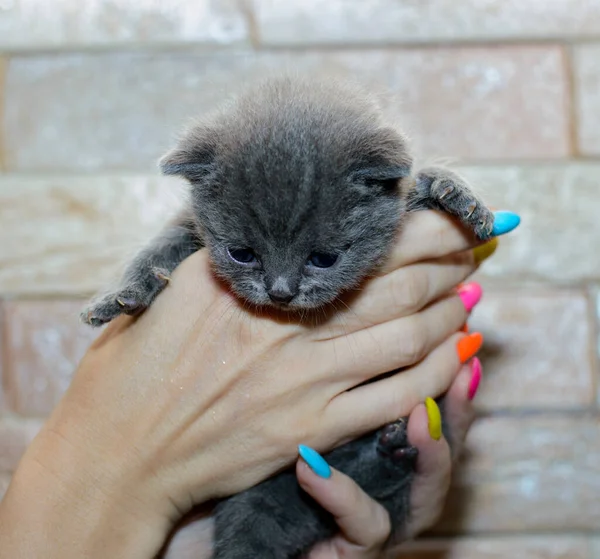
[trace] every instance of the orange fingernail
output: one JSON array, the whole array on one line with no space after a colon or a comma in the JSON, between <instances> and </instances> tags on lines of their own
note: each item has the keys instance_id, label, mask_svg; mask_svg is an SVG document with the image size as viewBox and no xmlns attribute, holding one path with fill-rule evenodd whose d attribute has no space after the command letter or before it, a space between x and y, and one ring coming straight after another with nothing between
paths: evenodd
<instances>
[{"instance_id":1,"label":"orange fingernail","mask_svg":"<svg viewBox=\"0 0 600 559\"><path fill-rule=\"evenodd\" d=\"M463 338L458 342L456 347L458 356L461 363L465 363L477 353L483 344L483 338L482 334L475 332Z\"/></svg>"}]
</instances>

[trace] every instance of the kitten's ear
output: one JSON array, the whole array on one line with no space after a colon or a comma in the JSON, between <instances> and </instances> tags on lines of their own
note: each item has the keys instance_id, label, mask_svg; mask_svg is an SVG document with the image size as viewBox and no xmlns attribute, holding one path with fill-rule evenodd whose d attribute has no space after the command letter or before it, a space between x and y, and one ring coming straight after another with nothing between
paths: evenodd
<instances>
[{"instance_id":1,"label":"kitten's ear","mask_svg":"<svg viewBox=\"0 0 600 559\"><path fill-rule=\"evenodd\" d=\"M159 166L164 175L176 175L181 176L192 182L201 181L209 175L213 169L217 151L217 143L214 134L209 129L197 127L186 134L179 143L179 145L160 159Z\"/></svg>"},{"instance_id":2,"label":"kitten's ear","mask_svg":"<svg viewBox=\"0 0 600 559\"><path fill-rule=\"evenodd\" d=\"M410 176L413 162L409 152L406 139L393 128L384 127L376 130L362 143L360 156L361 164L354 174L354 178L362 185L368 187L382 188L386 190L391 190L396 188L400 180Z\"/></svg>"},{"instance_id":3,"label":"kitten's ear","mask_svg":"<svg viewBox=\"0 0 600 559\"><path fill-rule=\"evenodd\" d=\"M384 190L391 190L396 189L400 180L409 176L411 172L411 164L401 164L399 165L380 166L361 169L354 174L354 179L359 181L360 183L369 188L381 188Z\"/></svg>"}]
</instances>

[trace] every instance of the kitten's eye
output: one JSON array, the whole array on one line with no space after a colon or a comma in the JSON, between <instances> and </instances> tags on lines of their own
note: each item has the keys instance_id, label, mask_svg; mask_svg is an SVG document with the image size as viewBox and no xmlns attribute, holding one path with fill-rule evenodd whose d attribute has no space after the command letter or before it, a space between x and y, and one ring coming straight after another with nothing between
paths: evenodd
<instances>
[{"instance_id":1,"label":"kitten's eye","mask_svg":"<svg viewBox=\"0 0 600 559\"><path fill-rule=\"evenodd\" d=\"M229 256L235 261L242 264L249 264L257 262L256 254L250 249L228 249Z\"/></svg>"},{"instance_id":2,"label":"kitten's eye","mask_svg":"<svg viewBox=\"0 0 600 559\"><path fill-rule=\"evenodd\" d=\"M338 256L334 254L330 254L317 252L313 252L309 257L308 264L320 268L328 268L332 266L337 262Z\"/></svg>"}]
</instances>

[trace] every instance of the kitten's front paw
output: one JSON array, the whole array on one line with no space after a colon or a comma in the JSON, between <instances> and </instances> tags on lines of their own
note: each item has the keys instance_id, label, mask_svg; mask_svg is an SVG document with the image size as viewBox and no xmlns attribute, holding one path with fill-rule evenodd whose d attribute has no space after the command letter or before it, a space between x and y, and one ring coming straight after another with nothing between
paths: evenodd
<instances>
[{"instance_id":1,"label":"kitten's front paw","mask_svg":"<svg viewBox=\"0 0 600 559\"><path fill-rule=\"evenodd\" d=\"M491 237L494 223L494 215L472 191L468 183L457 174L442 167L430 167L419 172L416 177L416 189L417 197L422 200L428 200L430 206L443 210L456 217L464 224L472 230L480 240L487 240Z\"/></svg>"},{"instance_id":2,"label":"kitten's front paw","mask_svg":"<svg viewBox=\"0 0 600 559\"><path fill-rule=\"evenodd\" d=\"M405 465L411 465L415 462L418 455L418 449L410 445L407 432L408 420L404 418L385 426L378 433L377 449L380 454L391 458L394 463Z\"/></svg>"},{"instance_id":3,"label":"kitten's front paw","mask_svg":"<svg viewBox=\"0 0 600 559\"><path fill-rule=\"evenodd\" d=\"M140 282L133 283L119 290L107 294L98 299L94 300L84 309L80 315L81 321L93 327L99 327L113 320L123 314L134 316L139 314L149 307L156 297L170 280L167 270L156 268L151 270L151 276Z\"/></svg>"},{"instance_id":4,"label":"kitten's front paw","mask_svg":"<svg viewBox=\"0 0 600 559\"><path fill-rule=\"evenodd\" d=\"M122 314L134 315L143 311L146 307L138 290L131 288L125 288L125 289L105 295L101 298L91 302L81 313L80 317L83 322L94 327L99 327L113 320Z\"/></svg>"}]
</instances>

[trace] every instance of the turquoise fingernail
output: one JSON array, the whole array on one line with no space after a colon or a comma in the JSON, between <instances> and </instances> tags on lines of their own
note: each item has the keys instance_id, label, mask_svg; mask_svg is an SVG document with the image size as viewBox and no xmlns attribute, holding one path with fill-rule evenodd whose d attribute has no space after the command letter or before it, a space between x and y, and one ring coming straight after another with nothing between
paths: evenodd
<instances>
[{"instance_id":1,"label":"turquoise fingernail","mask_svg":"<svg viewBox=\"0 0 600 559\"><path fill-rule=\"evenodd\" d=\"M494 224L492 232L492 235L497 236L505 234L515 229L519 225L521 220L520 216L512 212L506 211L499 211L494 213Z\"/></svg>"},{"instance_id":2,"label":"turquoise fingernail","mask_svg":"<svg viewBox=\"0 0 600 559\"><path fill-rule=\"evenodd\" d=\"M323 478L329 478L331 475L331 471L330 467L323 457L317 452L311 448L304 445L299 445L298 450L301 457L308 465L315 474Z\"/></svg>"}]
</instances>

